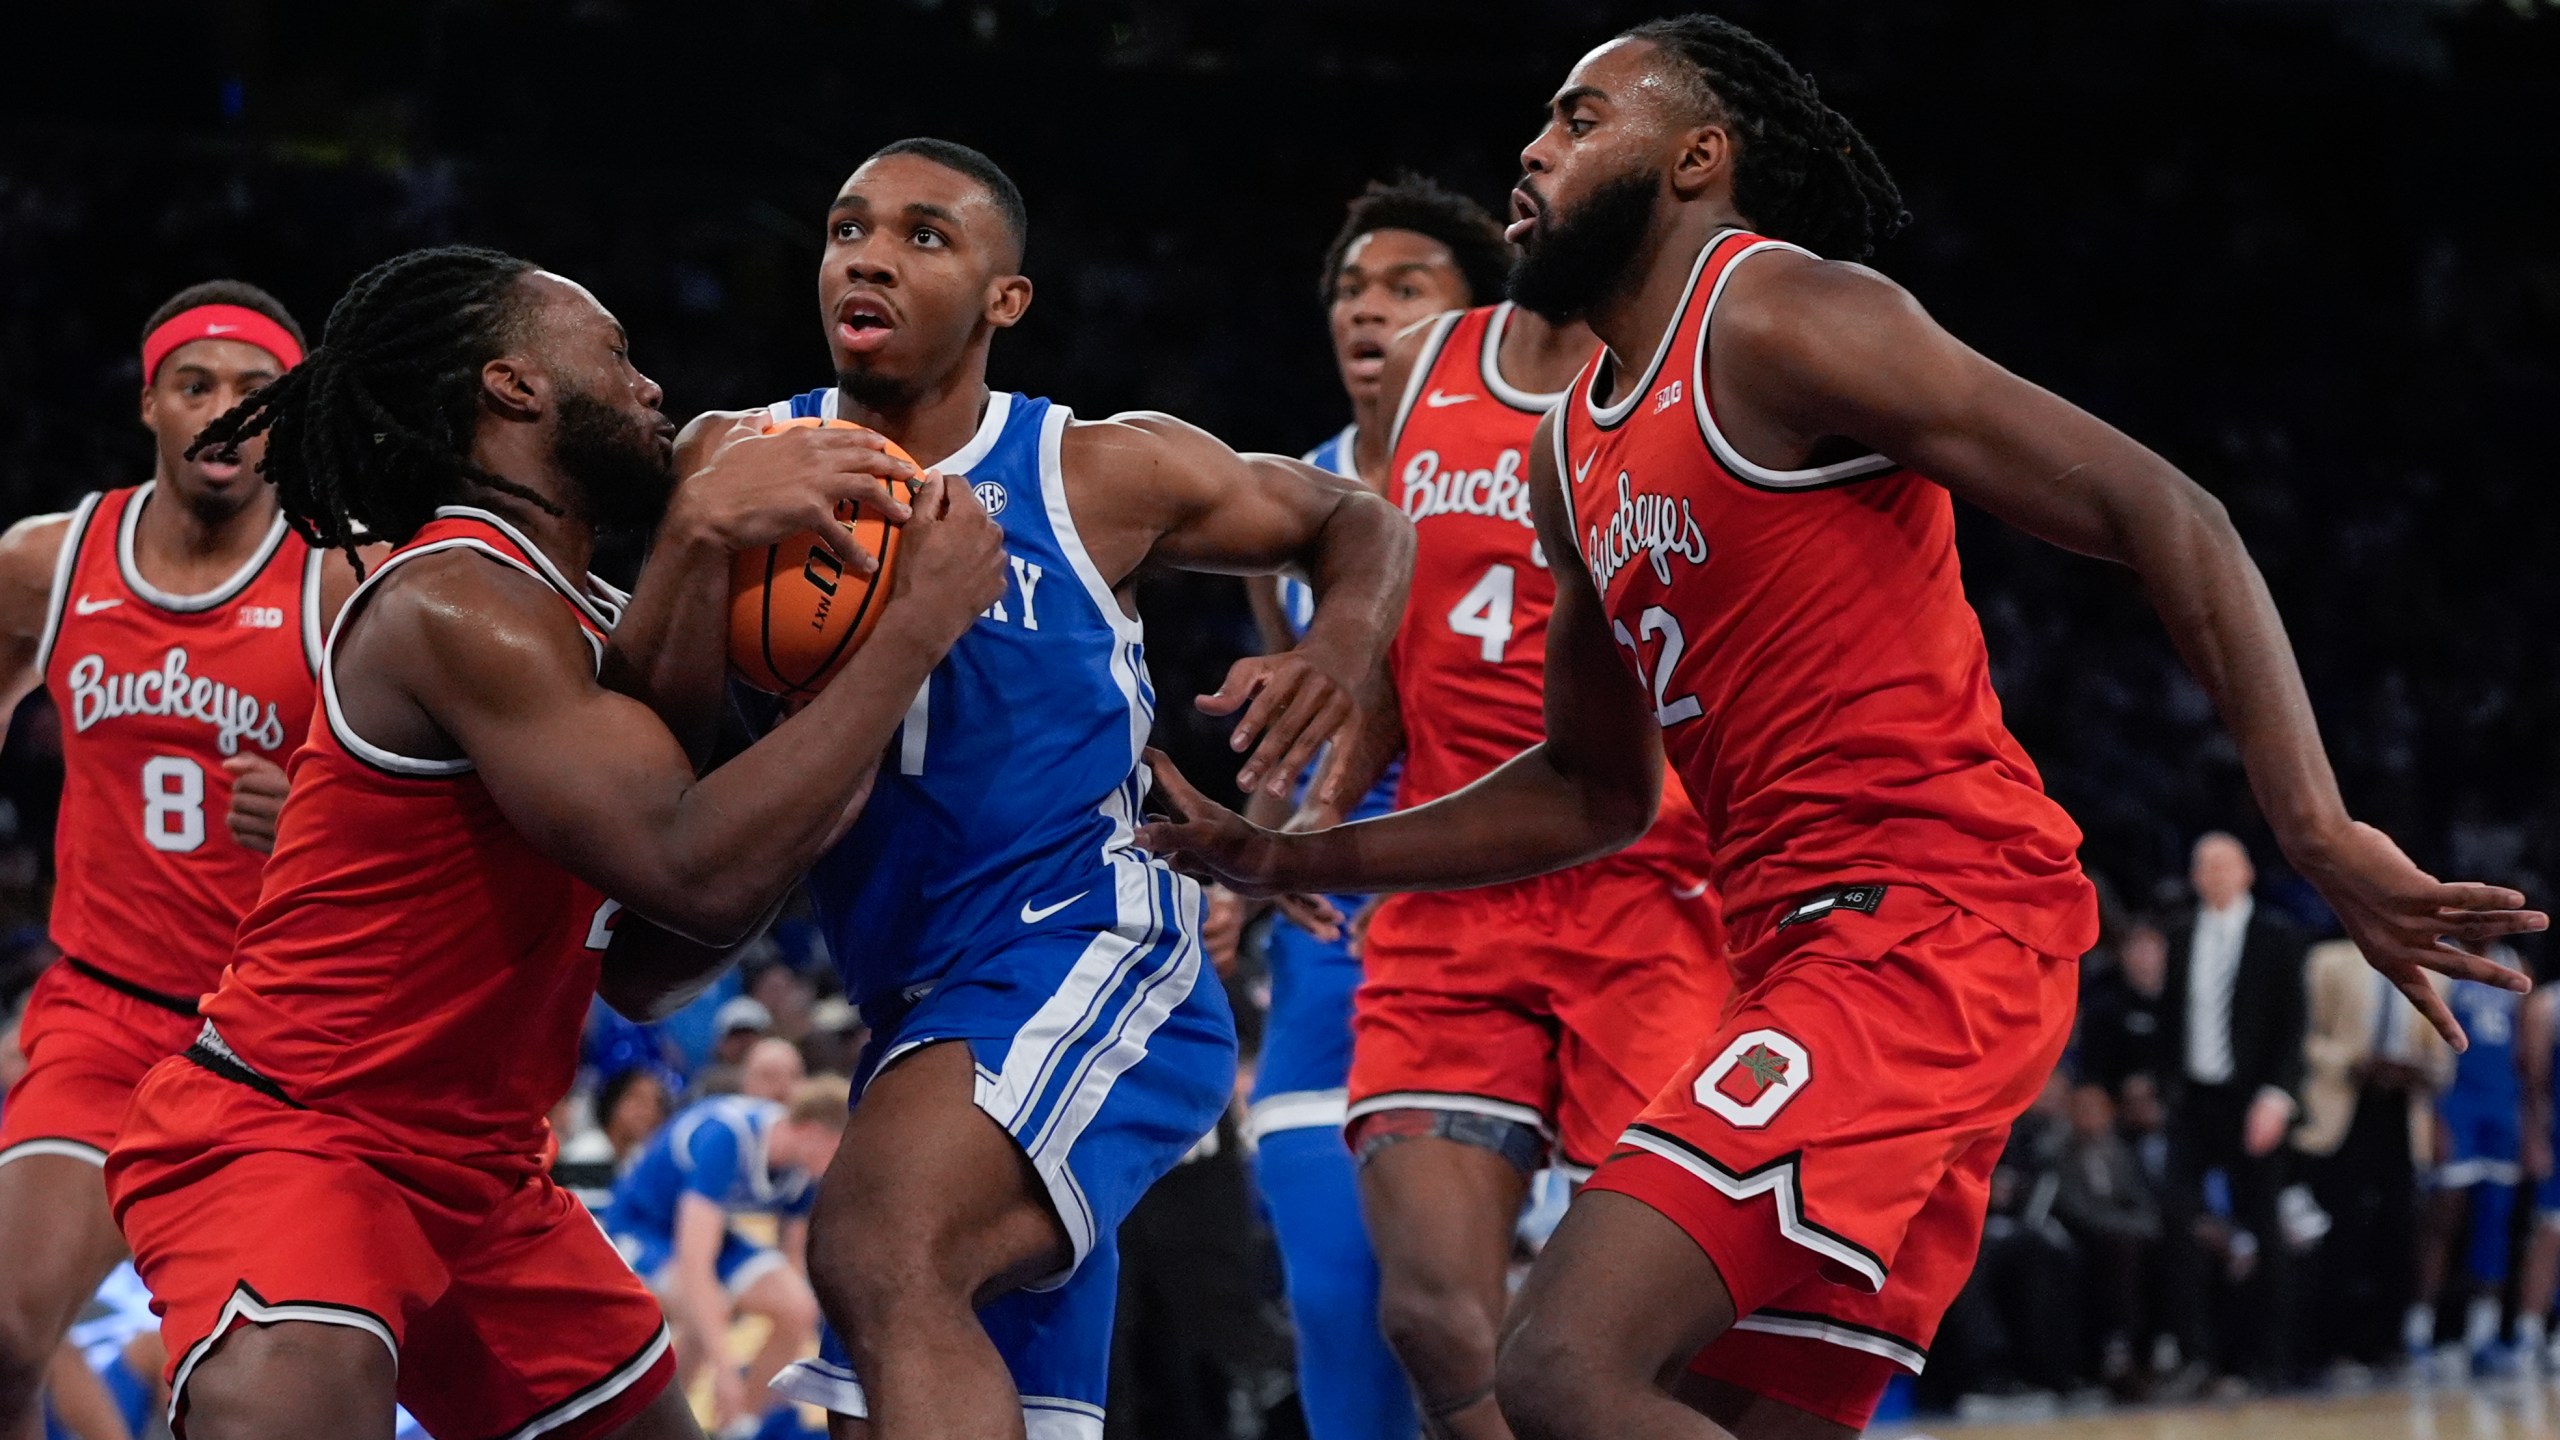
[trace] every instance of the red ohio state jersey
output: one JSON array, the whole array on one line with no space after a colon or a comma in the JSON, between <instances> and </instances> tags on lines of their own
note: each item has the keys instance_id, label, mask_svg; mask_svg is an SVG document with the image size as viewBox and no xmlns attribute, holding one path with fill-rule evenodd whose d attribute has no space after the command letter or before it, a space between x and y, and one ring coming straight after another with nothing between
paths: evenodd
<instances>
[{"instance_id":1,"label":"red ohio state jersey","mask_svg":"<svg viewBox=\"0 0 2560 1440\"><path fill-rule=\"evenodd\" d=\"M1669 755L1701 808L1714 845L1712 875L1738 946L1755 942L1787 907L1827 888L1860 882L1906 883L1935 893L2045 953L2076 957L2095 942L2095 898L2075 859L2081 836L2002 722L1979 624L1962 591L1950 497L1942 487L1878 454L1792 471L1769 470L1738 454L1718 430L1711 406L1705 337L1715 303L1739 263L1784 243L1727 230L1701 250L1679 309L1644 373L1614 406L1602 403L1616 382L1605 351L1586 368L1553 431L1569 521L1626 660L1648 691Z\"/></svg>"},{"instance_id":2,"label":"red ohio state jersey","mask_svg":"<svg viewBox=\"0 0 2560 1440\"><path fill-rule=\"evenodd\" d=\"M232 781L220 767L235 755L255 755L283 764L308 731L320 632L319 555L290 531L281 514L242 569L212 591L190 596L165 592L144 579L135 560L137 524L156 487L149 484L88 496L73 513L58 562L36 666L59 717L66 776L56 832L57 886L51 913L51 936L72 962L177 1008L189 1008L212 986L229 956L239 921L258 897L265 857L239 845L225 821Z\"/></svg>"},{"instance_id":3,"label":"red ohio state jersey","mask_svg":"<svg viewBox=\"0 0 2560 1440\"><path fill-rule=\"evenodd\" d=\"M221 1069L298 1105L362 1119L437 1157L497 1170L537 1171L548 1137L545 1114L569 1088L616 906L532 846L506 819L467 759L422 759L391 753L356 734L338 707L331 654L324 652L320 689L325 713L296 757L263 898L243 922L235 956L203 1008L206 1024L199 1046ZM600 658L624 597L594 579L575 587L519 531L488 511L451 506L388 557L344 607L339 632L385 576L423 555L467 549L535 577L556 592Z\"/></svg>"},{"instance_id":4,"label":"red ohio state jersey","mask_svg":"<svg viewBox=\"0 0 2560 1440\"><path fill-rule=\"evenodd\" d=\"M1500 377L1498 345L1514 308L1508 303L1447 314L1428 333L1403 397L1393 439L1387 491L1415 524L1417 545L1409 602L1389 655L1407 746L1397 807L1414 807L1457 791L1544 740L1544 652L1555 583L1531 516L1527 459L1539 418L1563 396L1523 392ZM1706 835L1677 777L1667 776L1661 812L1652 830L1627 853L1639 859L1681 860L1692 874L1705 863Z\"/></svg>"}]
</instances>

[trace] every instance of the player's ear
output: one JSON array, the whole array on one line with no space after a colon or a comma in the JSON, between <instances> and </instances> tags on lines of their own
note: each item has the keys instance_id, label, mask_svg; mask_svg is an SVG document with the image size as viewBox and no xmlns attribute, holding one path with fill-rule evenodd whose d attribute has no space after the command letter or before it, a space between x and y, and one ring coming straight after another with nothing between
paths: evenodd
<instances>
[{"instance_id":1,"label":"player's ear","mask_svg":"<svg viewBox=\"0 0 2560 1440\"><path fill-rule=\"evenodd\" d=\"M538 419L548 407L549 379L529 357L517 353L497 356L483 364L481 371L482 402L507 418L527 421Z\"/></svg>"},{"instance_id":2,"label":"player's ear","mask_svg":"<svg viewBox=\"0 0 2560 1440\"><path fill-rule=\"evenodd\" d=\"M147 378L140 391L138 410L140 421L147 428L156 428L156 388Z\"/></svg>"},{"instance_id":3,"label":"player's ear","mask_svg":"<svg viewBox=\"0 0 2560 1440\"><path fill-rule=\"evenodd\" d=\"M1730 184L1732 166L1737 155L1732 137L1722 124L1708 124L1691 128L1676 138L1676 144L1668 181L1675 197L1683 201L1694 199L1718 183Z\"/></svg>"},{"instance_id":4,"label":"player's ear","mask_svg":"<svg viewBox=\"0 0 2560 1440\"><path fill-rule=\"evenodd\" d=\"M1033 286L1027 276L1015 274L997 277L989 283L985 314L987 321L996 328L1009 328L1018 323L1027 311L1032 300Z\"/></svg>"}]
</instances>

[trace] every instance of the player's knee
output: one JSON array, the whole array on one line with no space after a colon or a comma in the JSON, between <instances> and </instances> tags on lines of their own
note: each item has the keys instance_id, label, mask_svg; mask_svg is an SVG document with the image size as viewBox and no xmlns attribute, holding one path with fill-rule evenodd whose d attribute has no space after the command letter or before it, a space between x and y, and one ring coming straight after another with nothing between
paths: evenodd
<instances>
[{"instance_id":1,"label":"player's knee","mask_svg":"<svg viewBox=\"0 0 2560 1440\"><path fill-rule=\"evenodd\" d=\"M1600 1383L1587 1347L1577 1346L1551 1326L1532 1321L1514 1326L1501 1343L1494 1373L1498 1406L1518 1440L1577 1440L1604 1411L1607 1387Z\"/></svg>"},{"instance_id":2,"label":"player's knee","mask_svg":"<svg viewBox=\"0 0 2560 1440\"><path fill-rule=\"evenodd\" d=\"M813 1301L844 1331L848 1340L858 1343L892 1323L902 1306L953 1299L966 1303L966 1288L953 1285L944 1274L935 1239L925 1228L893 1213L882 1213L875 1224L851 1223L826 1235L822 1246L814 1229L808 1260Z\"/></svg>"},{"instance_id":3,"label":"player's knee","mask_svg":"<svg viewBox=\"0 0 2560 1440\"><path fill-rule=\"evenodd\" d=\"M1494 1363L1497 1321L1461 1288L1439 1284L1427 1277L1386 1276L1381 1282L1378 1317L1381 1331L1409 1373L1426 1392L1457 1386L1480 1385Z\"/></svg>"},{"instance_id":4,"label":"player's knee","mask_svg":"<svg viewBox=\"0 0 2560 1440\"><path fill-rule=\"evenodd\" d=\"M388 1435L395 1371L390 1354L371 1333L326 1325L288 1324L248 1327L229 1335L189 1376L182 1402L188 1440L338 1440L342 1437Z\"/></svg>"}]
</instances>

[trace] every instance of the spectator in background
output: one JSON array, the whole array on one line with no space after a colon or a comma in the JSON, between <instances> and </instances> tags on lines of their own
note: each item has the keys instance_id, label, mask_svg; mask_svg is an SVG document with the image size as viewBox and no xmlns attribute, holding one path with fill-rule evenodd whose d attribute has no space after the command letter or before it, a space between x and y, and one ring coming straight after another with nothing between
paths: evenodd
<instances>
[{"instance_id":1,"label":"spectator in background","mask_svg":"<svg viewBox=\"0 0 2560 1440\"><path fill-rule=\"evenodd\" d=\"M608 1207L613 1184L632 1156L668 1119L673 1109L673 1088L660 1069L645 1065L619 1071L604 1079L581 1116L574 1091L554 1113L555 1132L565 1133L553 1166L553 1178L599 1215Z\"/></svg>"},{"instance_id":2,"label":"spectator in background","mask_svg":"<svg viewBox=\"0 0 2560 1440\"><path fill-rule=\"evenodd\" d=\"M1966 1414L1986 1407L1996 1419L1999 1399L2026 1392L2057 1393L2077 1388L2083 1377L2075 1245L2055 1214L2070 1135L2071 1076L2057 1068L2034 1104L2015 1123L1990 1180L1984 1235L1973 1274L1942 1322L1922 1384L1923 1397L1941 1403L1955 1401Z\"/></svg>"},{"instance_id":3,"label":"spectator in background","mask_svg":"<svg viewBox=\"0 0 2560 1440\"><path fill-rule=\"evenodd\" d=\"M2520 1174L2519 1079L2515 1040L2521 996L2501 988L2466 984L2441 987L2469 1039L2469 1049L2451 1058L2452 1078L2437 1106L2433 1155L2422 1152L2421 1162L2433 1161L2431 1194L2422 1218L2417 1285L2403 1337L2413 1356L2431 1346L2438 1329L2437 1302L2444 1297L2455 1242L2466 1235L2462 1280L2468 1301L2460 1349L2446 1348L2441 1369L2460 1374L2503 1367L2497 1343L2511 1247L2513 1212ZM2492 943L2485 953L2510 968L2523 968L2513 948Z\"/></svg>"},{"instance_id":4,"label":"spectator in background","mask_svg":"<svg viewBox=\"0 0 2560 1440\"><path fill-rule=\"evenodd\" d=\"M818 1001L812 1011L810 1032L801 1044L805 1064L812 1073L854 1074L869 1034L856 1007L838 995Z\"/></svg>"},{"instance_id":5,"label":"spectator in background","mask_svg":"<svg viewBox=\"0 0 2560 1440\"><path fill-rule=\"evenodd\" d=\"M2147 1386L2136 1357L2151 1338L2156 1314L2157 1266L2162 1230L2159 1198L2134 1149L2117 1128L2117 1106L2104 1084L2082 1083L2072 1091L2069 1135L2061 1159L2054 1213L2079 1250L2084 1333L2098 1339L2098 1378L2120 1394L2136 1395Z\"/></svg>"},{"instance_id":6,"label":"spectator in background","mask_svg":"<svg viewBox=\"0 0 2560 1440\"><path fill-rule=\"evenodd\" d=\"M757 1039L749 1049L739 1068L739 1093L745 1096L780 1103L788 1102L809 1075L800 1049L789 1040L776 1035Z\"/></svg>"},{"instance_id":7,"label":"spectator in background","mask_svg":"<svg viewBox=\"0 0 2560 1440\"><path fill-rule=\"evenodd\" d=\"M688 1389L706 1362L712 1365L713 1434L759 1416L774 1404L765 1387L785 1365L816 1350L819 1309L806 1275L807 1217L814 1203L818 1179L832 1163L848 1120L850 1086L842 1077L827 1076L799 1083L785 1103L743 1095L718 1095L689 1106L652 1137L616 1185L604 1223L617 1248L664 1303L675 1338L677 1385ZM742 1316L760 1316L771 1325L764 1342L743 1371L726 1359L729 1328ZM740 1233L731 1221L751 1213L774 1218L778 1243L767 1248Z\"/></svg>"},{"instance_id":8,"label":"spectator in background","mask_svg":"<svg viewBox=\"0 0 2560 1440\"><path fill-rule=\"evenodd\" d=\"M2324 1321L2326 1352L2369 1367L2389 1364L2402 1342L2398 1321L2409 1312L2416 1269L2418 1157L2430 1154L2434 1096L2451 1079L2451 1050L2408 1002L2344 939L2313 946L2308 956L2309 1032L2304 1044L2308 1070L2301 1088L2304 1116L2293 1143L2309 1160L2314 1193L2331 1222L2319 1267L2316 1312Z\"/></svg>"},{"instance_id":9,"label":"spectator in background","mask_svg":"<svg viewBox=\"0 0 2560 1440\"><path fill-rule=\"evenodd\" d=\"M2166 1227L2179 1238L2171 1258L2173 1323L2186 1359L2271 1385L2282 1382L2294 1363L2290 1260L2278 1224L2278 1196L2289 1180L2282 1140L2295 1115L2303 1062L2305 937L2290 921L2253 901L2254 867L2244 846L2233 836L2216 831L2201 838L2192 850L2190 877L2197 905L2164 928L2168 943L2161 1009L2165 1034L2163 1080L2169 1118L2169 1186L2163 1198ZM2207 1177L2218 1170L2229 1190L2233 1236L2249 1273L2229 1325L2213 1325L2204 1253L2184 1242L2206 1210Z\"/></svg>"},{"instance_id":10,"label":"spectator in background","mask_svg":"<svg viewBox=\"0 0 2560 1440\"><path fill-rule=\"evenodd\" d=\"M773 1015L763 1003L743 993L724 1002L715 1014L712 1047L705 1062L693 1075L686 1095L690 1099L741 1092L743 1063L758 1043L772 1035Z\"/></svg>"},{"instance_id":11,"label":"spectator in background","mask_svg":"<svg viewBox=\"0 0 2560 1440\"><path fill-rule=\"evenodd\" d=\"M796 1044L809 1035L817 996L815 987L805 974L778 960L755 967L745 974L744 994L764 1006L769 1017L766 1029L771 1034Z\"/></svg>"},{"instance_id":12,"label":"spectator in background","mask_svg":"<svg viewBox=\"0 0 2560 1440\"><path fill-rule=\"evenodd\" d=\"M2135 1073L2157 1077L2164 1045L2160 1013L2170 945L2159 927L2146 919L2128 924L2115 951L2115 964L2092 976L2083 999L2078 1050L2080 1073L2112 1100Z\"/></svg>"}]
</instances>

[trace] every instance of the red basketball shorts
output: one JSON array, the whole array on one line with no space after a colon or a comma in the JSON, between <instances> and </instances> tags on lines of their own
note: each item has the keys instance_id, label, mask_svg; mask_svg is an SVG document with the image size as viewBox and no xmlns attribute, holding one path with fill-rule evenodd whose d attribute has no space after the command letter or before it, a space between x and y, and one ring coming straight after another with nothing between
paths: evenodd
<instances>
[{"instance_id":1,"label":"red basketball shorts","mask_svg":"<svg viewBox=\"0 0 2560 1440\"><path fill-rule=\"evenodd\" d=\"M1887 886L1872 914L1845 905L1774 930L1735 958L1737 1000L1709 1041L1629 1129L1587 1187L1631 1195L1678 1223L1717 1265L1743 1319L1696 1358L1691 1369L1843 1424L1863 1427L1894 1367L1919 1371L1942 1315L1970 1275L1984 1224L1990 1175L2014 1119L2035 1099L2066 1045L2076 1005L2077 961L2041 955L1987 922L1913 887Z\"/></svg>"},{"instance_id":2,"label":"red basketball shorts","mask_svg":"<svg viewBox=\"0 0 2560 1440\"><path fill-rule=\"evenodd\" d=\"M1664 869L1606 860L1530 880L1463 892L1396 895L1379 902L1362 951L1364 980L1355 994L1348 1116L1355 1137L1363 1117L1401 1109L1454 1110L1510 1119L1539 1129L1558 1163L1588 1170L1693 1051L1697 1037L1712 1028L1727 992L1721 933L1703 885Z\"/></svg>"},{"instance_id":3,"label":"red basketball shorts","mask_svg":"<svg viewBox=\"0 0 2560 1440\"><path fill-rule=\"evenodd\" d=\"M110 1199L164 1324L173 1425L183 1437L189 1376L237 1325L303 1321L351 1327L376 1336L396 1359L398 1399L436 1436L571 1439L605 1434L628 1422L666 1387L673 1369L660 1307L580 1204L542 1174L504 1174L429 1156L370 1125L286 1104L182 1057L164 1062L145 1080L106 1170Z\"/></svg>"},{"instance_id":4,"label":"red basketball shorts","mask_svg":"<svg viewBox=\"0 0 2560 1440\"><path fill-rule=\"evenodd\" d=\"M195 1037L201 1022L174 997L156 1001L116 988L65 958L52 965L33 986L21 1023L20 1042L28 1067L0 1104L0 1162L48 1153L100 1164L113 1144L134 1091L153 1064L182 1052Z\"/></svg>"}]
</instances>

